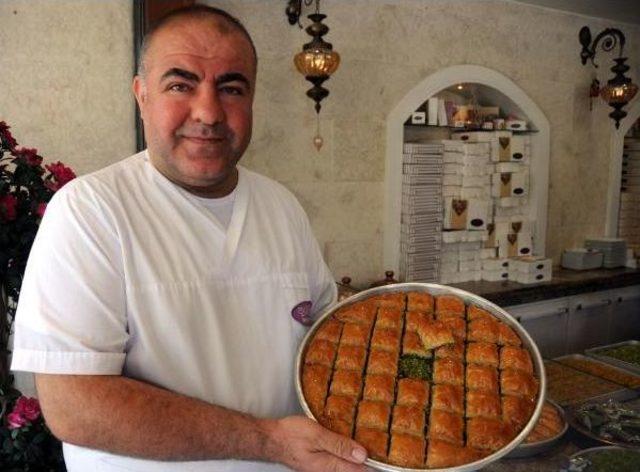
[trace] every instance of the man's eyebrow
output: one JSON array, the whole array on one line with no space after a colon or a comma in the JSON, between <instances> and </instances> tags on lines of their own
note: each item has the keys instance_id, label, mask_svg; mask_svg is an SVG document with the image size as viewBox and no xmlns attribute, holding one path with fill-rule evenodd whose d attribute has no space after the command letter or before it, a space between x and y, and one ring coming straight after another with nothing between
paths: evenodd
<instances>
[{"instance_id":1,"label":"man's eyebrow","mask_svg":"<svg viewBox=\"0 0 640 472\"><path fill-rule=\"evenodd\" d=\"M168 70L162 75L161 80L163 80L169 77L177 76L193 82L199 82L200 80L199 76L192 72L179 68L174 67Z\"/></svg>"},{"instance_id":2,"label":"man's eyebrow","mask_svg":"<svg viewBox=\"0 0 640 472\"><path fill-rule=\"evenodd\" d=\"M231 72L223 74L216 78L216 85L220 85L225 83L237 81L241 82L247 86L250 90L251 86L249 79L241 73L237 72Z\"/></svg>"}]
</instances>

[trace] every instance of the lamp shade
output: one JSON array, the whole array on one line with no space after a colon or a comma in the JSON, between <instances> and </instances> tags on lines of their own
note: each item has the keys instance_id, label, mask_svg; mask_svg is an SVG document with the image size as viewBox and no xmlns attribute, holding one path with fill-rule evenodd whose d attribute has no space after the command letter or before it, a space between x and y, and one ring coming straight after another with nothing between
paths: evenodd
<instances>
[{"instance_id":1,"label":"lamp shade","mask_svg":"<svg viewBox=\"0 0 640 472\"><path fill-rule=\"evenodd\" d=\"M294 56L294 62L298 71L306 77L327 77L337 70L340 62L340 57L338 53L332 50L315 48L302 51Z\"/></svg>"},{"instance_id":2,"label":"lamp shade","mask_svg":"<svg viewBox=\"0 0 640 472\"><path fill-rule=\"evenodd\" d=\"M637 93L638 87L635 83L631 82L625 84L617 85L608 84L600 90L600 97L609 104L620 104L625 105L633 99Z\"/></svg>"}]
</instances>

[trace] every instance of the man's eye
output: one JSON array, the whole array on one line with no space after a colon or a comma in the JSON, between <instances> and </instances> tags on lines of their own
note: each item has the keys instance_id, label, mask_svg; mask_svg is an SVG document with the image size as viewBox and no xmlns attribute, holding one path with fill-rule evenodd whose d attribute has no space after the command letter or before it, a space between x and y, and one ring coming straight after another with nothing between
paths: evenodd
<instances>
[{"instance_id":1,"label":"man's eye","mask_svg":"<svg viewBox=\"0 0 640 472\"><path fill-rule=\"evenodd\" d=\"M170 84L167 90L175 92L186 92L190 90L190 87L186 84L180 83L176 83L178 84Z\"/></svg>"},{"instance_id":2,"label":"man's eye","mask_svg":"<svg viewBox=\"0 0 640 472\"><path fill-rule=\"evenodd\" d=\"M237 86L224 86L219 88L220 92L229 95L235 95L240 96L245 95L245 89L241 87Z\"/></svg>"}]
</instances>

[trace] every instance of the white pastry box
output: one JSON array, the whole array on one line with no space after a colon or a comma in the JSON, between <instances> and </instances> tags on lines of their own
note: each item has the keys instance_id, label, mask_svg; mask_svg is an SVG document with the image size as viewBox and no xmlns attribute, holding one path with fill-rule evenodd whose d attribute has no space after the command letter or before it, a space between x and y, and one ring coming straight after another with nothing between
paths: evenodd
<instances>
[{"instance_id":1,"label":"white pastry box","mask_svg":"<svg viewBox=\"0 0 640 472\"><path fill-rule=\"evenodd\" d=\"M530 284L550 281L552 278L552 269L542 271L528 274L520 272L518 272L518 276L516 280L519 283L526 284Z\"/></svg>"},{"instance_id":2,"label":"white pastry box","mask_svg":"<svg viewBox=\"0 0 640 472\"><path fill-rule=\"evenodd\" d=\"M520 232L522 233L511 233L498 238L498 258L504 258L531 255L533 251L532 248L532 238L530 233Z\"/></svg>"},{"instance_id":3,"label":"white pastry box","mask_svg":"<svg viewBox=\"0 0 640 472\"><path fill-rule=\"evenodd\" d=\"M444 217L443 228L450 230L463 230L467 228L468 212L468 201L449 197L444 198L445 207L444 208Z\"/></svg>"},{"instance_id":4,"label":"white pastry box","mask_svg":"<svg viewBox=\"0 0 640 472\"><path fill-rule=\"evenodd\" d=\"M510 160L516 162L529 162L529 153L530 147L528 146L529 138L528 136L519 136L515 135L511 137Z\"/></svg>"},{"instance_id":5,"label":"white pastry box","mask_svg":"<svg viewBox=\"0 0 640 472\"><path fill-rule=\"evenodd\" d=\"M511 155L511 145L512 131L474 131L472 132L468 132L454 133L452 137L455 140L459 140L467 142L486 142L490 143L491 149L491 160L498 162L507 162L512 160Z\"/></svg>"},{"instance_id":6,"label":"white pastry box","mask_svg":"<svg viewBox=\"0 0 640 472\"><path fill-rule=\"evenodd\" d=\"M491 213L491 202L488 200L469 200L467 219L467 229L472 230L485 230Z\"/></svg>"},{"instance_id":7,"label":"white pastry box","mask_svg":"<svg viewBox=\"0 0 640 472\"><path fill-rule=\"evenodd\" d=\"M482 269L482 262L479 260L469 260L465 261L460 261L459 266L460 273L461 272L476 271L480 272Z\"/></svg>"},{"instance_id":8,"label":"white pastry box","mask_svg":"<svg viewBox=\"0 0 640 472\"><path fill-rule=\"evenodd\" d=\"M529 191L528 172L524 170L518 172L510 172L496 173L492 175L492 196L498 198L523 197L528 195Z\"/></svg>"},{"instance_id":9,"label":"white pastry box","mask_svg":"<svg viewBox=\"0 0 640 472\"><path fill-rule=\"evenodd\" d=\"M509 274L508 269L496 270L488 270L482 269L482 280L491 281L505 281L509 279Z\"/></svg>"},{"instance_id":10,"label":"white pastry box","mask_svg":"<svg viewBox=\"0 0 640 472\"><path fill-rule=\"evenodd\" d=\"M508 270L510 263L510 259L506 258L495 258L491 259L486 259L482 261L482 269L484 270L493 271Z\"/></svg>"},{"instance_id":11,"label":"white pastry box","mask_svg":"<svg viewBox=\"0 0 640 472\"><path fill-rule=\"evenodd\" d=\"M496 234L496 228L495 223L488 223L486 231L487 238L484 242L483 247L485 249L494 249L498 247L498 240Z\"/></svg>"},{"instance_id":12,"label":"white pastry box","mask_svg":"<svg viewBox=\"0 0 640 472\"><path fill-rule=\"evenodd\" d=\"M536 256L523 256L511 260L510 266L519 272L530 273L551 269L552 265L552 259Z\"/></svg>"}]
</instances>

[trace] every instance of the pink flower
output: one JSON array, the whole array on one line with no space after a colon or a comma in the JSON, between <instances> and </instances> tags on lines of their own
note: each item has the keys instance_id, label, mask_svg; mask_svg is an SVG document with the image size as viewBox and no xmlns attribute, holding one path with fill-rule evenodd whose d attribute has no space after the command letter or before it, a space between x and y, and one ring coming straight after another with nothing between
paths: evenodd
<instances>
[{"instance_id":1,"label":"pink flower","mask_svg":"<svg viewBox=\"0 0 640 472\"><path fill-rule=\"evenodd\" d=\"M38 400L35 398L29 398L24 396L20 396L17 401L15 405L13 411L18 413L24 418L29 421L34 421L40 416L41 412Z\"/></svg>"},{"instance_id":2,"label":"pink flower","mask_svg":"<svg viewBox=\"0 0 640 472\"><path fill-rule=\"evenodd\" d=\"M41 218L43 217L47 206L47 203L45 202L39 202L36 208L36 214Z\"/></svg>"},{"instance_id":3,"label":"pink flower","mask_svg":"<svg viewBox=\"0 0 640 472\"><path fill-rule=\"evenodd\" d=\"M76 177L75 173L68 167L58 161L58 162L44 166L53 176L56 182L52 185L47 185L51 190L56 191L70 181Z\"/></svg>"},{"instance_id":4,"label":"pink flower","mask_svg":"<svg viewBox=\"0 0 640 472\"><path fill-rule=\"evenodd\" d=\"M23 427L27 424L27 420L21 415L17 411L13 411L7 415L7 421L8 429L15 429Z\"/></svg>"},{"instance_id":5,"label":"pink flower","mask_svg":"<svg viewBox=\"0 0 640 472\"><path fill-rule=\"evenodd\" d=\"M15 219L17 215L17 199L14 195L8 194L0 197L0 215L3 215L6 221L10 221Z\"/></svg>"},{"instance_id":6,"label":"pink flower","mask_svg":"<svg viewBox=\"0 0 640 472\"><path fill-rule=\"evenodd\" d=\"M32 148L22 148L14 151L14 155L18 158L24 159L27 164L34 167L40 166L42 162L43 158L37 154L37 150Z\"/></svg>"}]
</instances>

